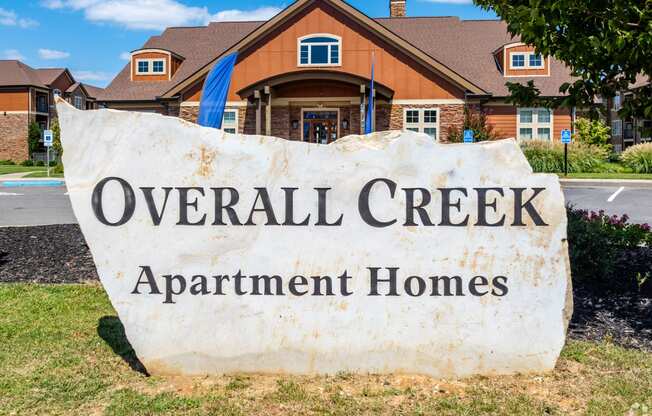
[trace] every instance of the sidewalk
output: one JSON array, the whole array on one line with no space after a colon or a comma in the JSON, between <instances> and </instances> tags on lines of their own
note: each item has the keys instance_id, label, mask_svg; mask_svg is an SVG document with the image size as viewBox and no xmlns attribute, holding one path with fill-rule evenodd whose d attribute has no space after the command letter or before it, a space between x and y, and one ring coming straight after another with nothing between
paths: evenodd
<instances>
[{"instance_id":1,"label":"sidewalk","mask_svg":"<svg viewBox=\"0 0 652 416\"><path fill-rule=\"evenodd\" d=\"M0 175L0 180L4 180L9 179L13 180L22 178L28 175L39 171L32 171L30 172L21 172L4 174Z\"/></svg>"}]
</instances>

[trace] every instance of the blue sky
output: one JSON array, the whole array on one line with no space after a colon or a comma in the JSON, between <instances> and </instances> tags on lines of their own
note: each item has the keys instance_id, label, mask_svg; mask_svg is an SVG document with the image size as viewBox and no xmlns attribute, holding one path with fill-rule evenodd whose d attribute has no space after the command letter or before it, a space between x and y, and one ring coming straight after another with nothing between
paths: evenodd
<instances>
[{"instance_id":1,"label":"blue sky","mask_svg":"<svg viewBox=\"0 0 652 416\"><path fill-rule=\"evenodd\" d=\"M78 80L99 86L106 86L126 63L126 53L140 47L150 36L158 34L166 27L203 25L210 21L229 20L256 20L267 19L289 4L292 0L222 0L218 1L204 0L0 0L0 59L19 59L34 67L68 67ZM472 0L407 0L408 16L458 16L464 19L483 19L496 17L470 4ZM388 15L389 0L347 0L351 4L373 17L384 17Z\"/></svg>"}]
</instances>

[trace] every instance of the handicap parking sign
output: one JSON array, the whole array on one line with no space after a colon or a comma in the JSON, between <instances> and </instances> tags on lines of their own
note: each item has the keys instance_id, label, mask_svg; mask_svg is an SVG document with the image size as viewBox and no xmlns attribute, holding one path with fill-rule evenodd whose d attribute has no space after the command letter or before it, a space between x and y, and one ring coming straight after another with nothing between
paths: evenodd
<instances>
[{"instance_id":1,"label":"handicap parking sign","mask_svg":"<svg viewBox=\"0 0 652 416\"><path fill-rule=\"evenodd\" d=\"M52 130L44 130L43 134L43 138L44 146L48 147L52 146L53 142L53 134Z\"/></svg>"},{"instance_id":2,"label":"handicap parking sign","mask_svg":"<svg viewBox=\"0 0 652 416\"><path fill-rule=\"evenodd\" d=\"M567 144L571 143L571 132L569 129L565 129L561 131L561 141L563 144Z\"/></svg>"},{"instance_id":3,"label":"handicap parking sign","mask_svg":"<svg viewBox=\"0 0 652 416\"><path fill-rule=\"evenodd\" d=\"M464 130L464 143L473 143L474 141L474 131L470 129L466 129L468 130Z\"/></svg>"}]
</instances>

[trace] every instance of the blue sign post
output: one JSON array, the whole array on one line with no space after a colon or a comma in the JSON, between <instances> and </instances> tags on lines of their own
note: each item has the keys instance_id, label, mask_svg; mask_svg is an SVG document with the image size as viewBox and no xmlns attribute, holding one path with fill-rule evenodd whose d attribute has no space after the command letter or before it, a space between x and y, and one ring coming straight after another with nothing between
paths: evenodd
<instances>
[{"instance_id":1,"label":"blue sign post","mask_svg":"<svg viewBox=\"0 0 652 416\"><path fill-rule=\"evenodd\" d=\"M49 178L50 174L50 160L49 156L50 150L53 144L53 131L51 130L44 130L43 133L43 141L44 145L47 149L46 150L46 156L47 175Z\"/></svg>"},{"instance_id":2,"label":"blue sign post","mask_svg":"<svg viewBox=\"0 0 652 416\"><path fill-rule=\"evenodd\" d=\"M563 129L561 132L561 141L564 145L564 166L565 176L567 176L568 172L568 144L572 142L572 135L570 130L568 129Z\"/></svg>"},{"instance_id":3,"label":"blue sign post","mask_svg":"<svg viewBox=\"0 0 652 416\"><path fill-rule=\"evenodd\" d=\"M474 131L470 129L466 129L468 130L464 130L464 143L473 143L474 141Z\"/></svg>"}]
</instances>

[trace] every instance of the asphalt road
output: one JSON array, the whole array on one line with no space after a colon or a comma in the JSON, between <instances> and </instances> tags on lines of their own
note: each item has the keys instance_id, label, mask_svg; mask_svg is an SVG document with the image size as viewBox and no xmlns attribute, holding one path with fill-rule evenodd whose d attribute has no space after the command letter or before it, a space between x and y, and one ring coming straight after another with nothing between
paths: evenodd
<instances>
[{"instance_id":1,"label":"asphalt road","mask_svg":"<svg viewBox=\"0 0 652 416\"><path fill-rule=\"evenodd\" d=\"M69 199L64 186L48 187L22 187L10 188L0 186L0 227L7 226L42 225L76 223ZM592 186L581 184L564 185L564 193L567 201L576 207L596 211L602 209L609 214L628 214L631 222L652 224L652 187L624 186L622 190L620 185Z\"/></svg>"}]
</instances>

